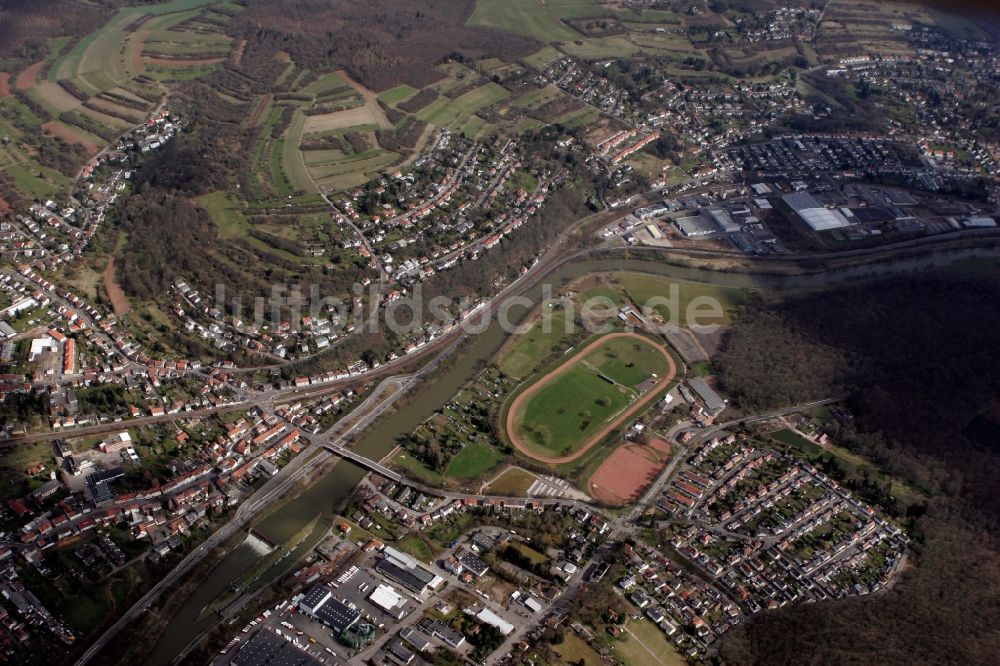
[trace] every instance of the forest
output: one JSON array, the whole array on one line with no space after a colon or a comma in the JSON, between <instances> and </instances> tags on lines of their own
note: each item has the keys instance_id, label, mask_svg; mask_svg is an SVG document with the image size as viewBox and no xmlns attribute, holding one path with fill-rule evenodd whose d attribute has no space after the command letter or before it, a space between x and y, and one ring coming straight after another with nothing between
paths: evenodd
<instances>
[{"instance_id":1,"label":"forest","mask_svg":"<svg viewBox=\"0 0 1000 666\"><path fill-rule=\"evenodd\" d=\"M369 88L380 91L405 82L419 89L443 77L434 65L454 56L479 58L496 57L508 61L527 55L541 46L532 40L505 32L464 25L474 8L474 0L384 0L378 3L359 3L346 0L247 0L247 10L232 21L230 31L234 37L248 37L248 49L272 54L281 51L288 53L299 66L317 71L344 69Z\"/></svg>"},{"instance_id":2,"label":"forest","mask_svg":"<svg viewBox=\"0 0 1000 666\"><path fill-rule=\"evenodd\" d=\"M897 497L890 511L910 522L913 547L910 562L897 584L883 594L790 608L762 614L729 634L716 658L723 663L757 664L826 663L991 663L1000 647L1000 520L1000 460L1000 413L997 408L1000 354L996 344L999 327L997 264L980 268L974 280L952 273L890 279L798 297L777 306L741 312L715 364L724 388L745 408L755 410L843 393L855 418L835 433L835 439L921 491L916 497Z\"/></svg>"}]
</instances>

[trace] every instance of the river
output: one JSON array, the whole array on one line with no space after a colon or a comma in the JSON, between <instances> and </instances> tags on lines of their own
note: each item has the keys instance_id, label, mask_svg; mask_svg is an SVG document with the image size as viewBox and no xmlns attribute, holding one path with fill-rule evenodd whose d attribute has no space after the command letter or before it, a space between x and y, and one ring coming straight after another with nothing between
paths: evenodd
<instances>
[{"instance_id":1,"label":"river","mask_svg":"<svg viewBox=\"0 0 1000 666\"><path fill-rule=\"evenodd\" d=\"M810 272L781 274L779 266L773 266L761 273L727 272L632 258L585 259L572 262L556 270L544 280L556 294L564 283L589 274L628 271L653 273L685 281L703 282L723 286L761 289L777 292L816 288L884 276L908 273L922 274L963 261L1000 261L1000 249L967 249L885 260L871 264ZM443 406L502 346L508 335L495 319L489 327L470 341L462 352L430 386L416 392L405 405L373 426L360 437L353 448L371 459L380 459L391 451L397 439L411 432L432 413ZM341 461L317 482L264 519L254 530L273 544L282 544L302 530L319 515L323 516L310 534L293 549L292 556L264 570L257 580L255 588L279 579L297 559L317 543L330 525L330 518L339 511L365 473L360 467ZM179 608L156 644L150 656L151 663L169 663L191 641L213 624L217 616L204 610L261 559L251 545L244 543L227 556ZM514 323L522 322L534 307L525 305L510 308L507 319ZM528 289L525 295L536 305L542 297L542 285Z\"/></svg>"}]
</instances>

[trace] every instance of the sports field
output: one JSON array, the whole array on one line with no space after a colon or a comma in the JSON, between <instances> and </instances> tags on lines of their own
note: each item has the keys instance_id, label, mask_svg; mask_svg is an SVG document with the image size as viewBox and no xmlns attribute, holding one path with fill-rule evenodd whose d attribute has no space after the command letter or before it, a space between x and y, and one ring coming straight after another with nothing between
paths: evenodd
<instances>
[{"instance_id":1,"label":"sports field","mask_svg":"<svg viewBox=\"0 0 1000 666\"><path fill-rule=\"evenodd\" d=\"M658 437L650 440L648 444L628 443L620 445L601 465L590 478L588 484L588 492L594 498L615 506L623 506L636 500L641 492L652 482L668 460L671 448L669 442Z\"/></svg>"},{"instance_id":2,"label":"sports field","mask_svg":"<svg viewBox=\"0 0 1000 666\"><path fill-rule=\"evenodd\" d=\"M675 364L666 349L643 336L633 333L612 333L590 342L549 373L534 382L514 398L507 411L505 423L507 433L513 445L525 455L539 461L554 464L573 461L649 402L675 375Z\"/></svg>"}]
</instances>

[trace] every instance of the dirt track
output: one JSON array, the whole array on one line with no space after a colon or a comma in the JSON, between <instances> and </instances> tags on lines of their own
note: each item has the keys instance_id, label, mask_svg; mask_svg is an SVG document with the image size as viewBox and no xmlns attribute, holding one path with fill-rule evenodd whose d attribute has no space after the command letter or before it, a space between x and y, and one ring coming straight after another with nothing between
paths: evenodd
<instances>
[{"instance_id":1,"label":"dirt track","mask_svg":"<svg viewBox=\"0 0 1000 666\"><path fill-rule=\"evenodd\" d=\"M10 74L7 72L0 72L0 98L8 96L11 94L10 79Z\"/></svg>"},{"instance_id":2,"label":"dirt track","mask_svg":"<svg viewBox=\"0 0 1000 666\"><path fill-rule=\"evenodd\" d=\"M505 420L505 427L508 437L515 448L528 457L547 464L560 464L573 461L579 458L616 428L653 400L659 391L671 381L676 374L676 365L670 353L661 345L655 344L648 338L635 333L617 332L602 336L588 345L547 374L535 381L531 386L516 397L509 406ZM515 430L515 416L520 406L534 395L552 379L568 371L574 364L577 359L582 358L609 340L622 337L636 338L652 345L662 353L669 365L669 372L658 380L655 386L597 432L578 450L566 456L552 457L540 455L522 443L517 436Z\"/></svg>"},{"instance_id":3,"label":"dirt track","mask_svg":"<svg viewBox=\"0 0 1000 666\"><path fill-rule=\"evenodd\" d=\"M37 77L44 63L44 61L33 64L19 74L16 79L15 85L17 89L22 90L34 87L37 83Z\"/></svg>"}]
</instances>

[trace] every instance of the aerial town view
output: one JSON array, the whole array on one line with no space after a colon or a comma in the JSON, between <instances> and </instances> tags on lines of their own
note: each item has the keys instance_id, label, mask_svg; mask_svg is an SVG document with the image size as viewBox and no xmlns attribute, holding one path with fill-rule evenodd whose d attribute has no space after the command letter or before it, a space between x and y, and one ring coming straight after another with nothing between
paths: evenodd
<instances>
[{"instance_id":1,"label":"aerial town view","mask_svg":"<svg viewBox=\"0 0 1000 666\"><path fill-rule=\"evenodd\" d=\"M0 663L117 666L511 665L996 664L1000 641L1000 6L966 0L89 0L0 0Z\"/></svg>"}]
</instances>

